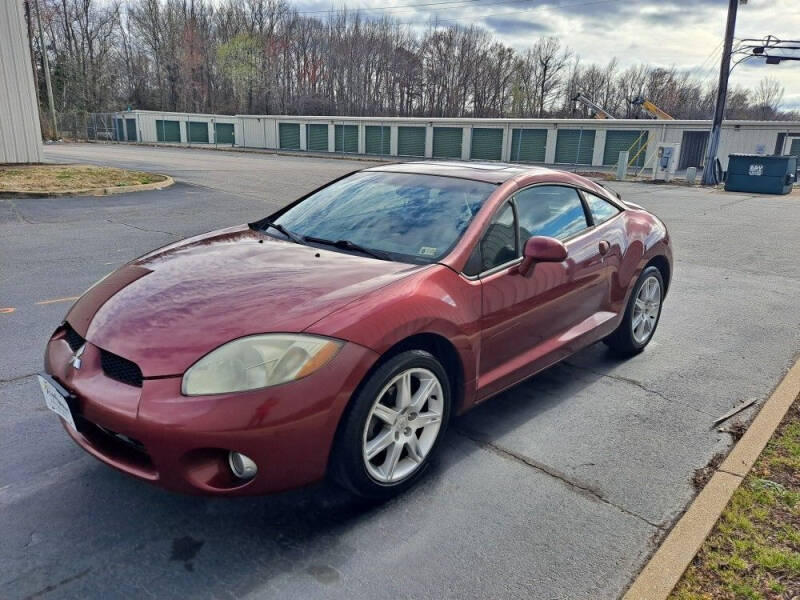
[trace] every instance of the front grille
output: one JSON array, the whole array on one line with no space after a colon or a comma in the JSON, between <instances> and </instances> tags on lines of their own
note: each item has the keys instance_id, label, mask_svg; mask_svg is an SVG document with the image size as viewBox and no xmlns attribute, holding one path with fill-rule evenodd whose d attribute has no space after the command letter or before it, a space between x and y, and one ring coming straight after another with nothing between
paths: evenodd
<instances>
[{"instance_id":1,"label":"front grille","mask_svg":"<svg viewBox=\"0 0 800 600\"><path fill-rule=\"evenodd\" d=\"M116 355L103 349L99 349L102 369L107 376L123 383L141 388L143 378L141 370L136 363ZM64 328L64 338L73 352L76 352L79 348L85 344L86 340L71 327L69 323L65 323Z\"/></svg>"},{"instance_id":2,"label":"front grille","mask_svg":"<svg viewBox=\"0 0 800 600\"><path fill-rule=\"evenodd\" d=\"M101 365L104 372L107 376L123 383L141 388L143 376L140 368L133 362L104 350L100 349Z\"/></svg>"},{"instance_id":3,"label":"front grille","mask_svg":"<svg viewBox=\"0 0 800 600\"><path fill-rule=\"evenodd\" d=\"M67 323L65 325L64 338L70 347L73 352L77 351L85 342L84 338L79 334Z\"/></svg>"}]
</instances>

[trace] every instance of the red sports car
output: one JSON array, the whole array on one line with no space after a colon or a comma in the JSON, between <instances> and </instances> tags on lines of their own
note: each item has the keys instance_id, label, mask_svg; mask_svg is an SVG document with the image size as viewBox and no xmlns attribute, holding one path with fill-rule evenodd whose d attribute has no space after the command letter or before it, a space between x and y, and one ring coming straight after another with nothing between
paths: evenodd
<instances>
[{"instance_id":1,"label":"red sports car","mask_svg":"<svg viewBox=\"0 0 800 600\"><path fill-rule=\"evenodd\" d=\"M397 493L417 481L438 448L449 419L600 339L622 354L638 353L652 340L672 271L671 244L665 225L652 214L578 175L546 169L500 164L422 162L372 167L338 179L259 221L201 235L158 249L121 267L93 286L75 304L48 343L40 383L47 405L59 414L69 435L91 455L127 473L177 491L224 495L270 493L314 482L327 475L359 495L376 498Z\"/></svg>"}]
</instances>

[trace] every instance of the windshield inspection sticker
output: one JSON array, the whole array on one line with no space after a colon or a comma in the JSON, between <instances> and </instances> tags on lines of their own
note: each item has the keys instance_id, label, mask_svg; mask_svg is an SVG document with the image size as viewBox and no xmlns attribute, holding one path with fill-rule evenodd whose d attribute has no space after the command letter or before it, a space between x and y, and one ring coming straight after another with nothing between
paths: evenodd
<instances>
[{"instance_id":1,"label":"windshield inspection sticker","mask_svg":"<svg viewBox=\"0 0 800 600\"><path fill-rule=\"evenodd\" d=\"M433 247L422 246L419 251L419 254L425 256L435 256L436 254L437 248Z\"/></svg>"}]
</instances>

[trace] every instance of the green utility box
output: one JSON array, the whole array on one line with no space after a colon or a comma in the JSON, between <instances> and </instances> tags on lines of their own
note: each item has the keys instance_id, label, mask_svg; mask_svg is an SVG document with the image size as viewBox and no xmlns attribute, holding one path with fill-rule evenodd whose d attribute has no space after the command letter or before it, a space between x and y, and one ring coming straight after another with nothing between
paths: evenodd
<instances>
[{"instance_id":1,"label":"green utility box","mask_svg":"<svg viewBox=\"0 0 800 600\"><path fill-rule=\"evenodd\" d=\"M797 165L797 156L770 156L735 154L729 156L728 170L725 185L725 191L749 192L771 194L789 194L796 179Z\"/></svg>"}]
</instances>

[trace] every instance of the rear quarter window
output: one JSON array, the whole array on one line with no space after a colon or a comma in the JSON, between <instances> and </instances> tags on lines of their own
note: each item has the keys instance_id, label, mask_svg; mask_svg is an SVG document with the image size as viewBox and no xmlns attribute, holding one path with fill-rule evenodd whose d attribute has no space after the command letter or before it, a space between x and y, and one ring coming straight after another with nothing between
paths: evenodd
<instances>
[{"instance_id":1,"label":"rear quarter window","mask_svg":"<svg viewBox=\"0 0 800 600\"><path fill-rule=\"evenodd\" d=\"M607 221L612 218L621 211L615 206L606 200L592 193L584 191L583 194L593 219L595 226Z\"/></svg>"}]
</instances>

